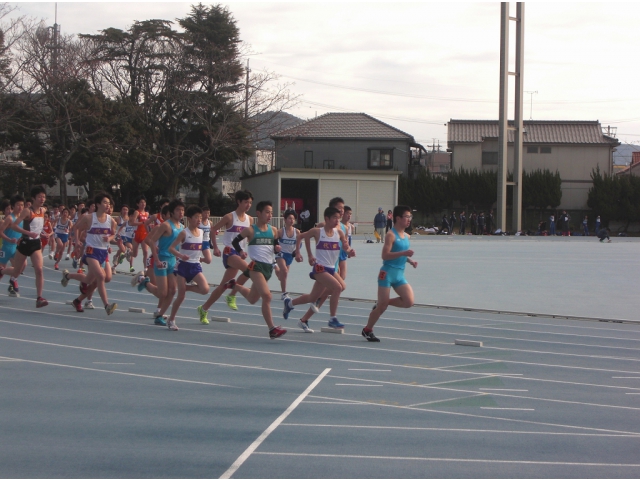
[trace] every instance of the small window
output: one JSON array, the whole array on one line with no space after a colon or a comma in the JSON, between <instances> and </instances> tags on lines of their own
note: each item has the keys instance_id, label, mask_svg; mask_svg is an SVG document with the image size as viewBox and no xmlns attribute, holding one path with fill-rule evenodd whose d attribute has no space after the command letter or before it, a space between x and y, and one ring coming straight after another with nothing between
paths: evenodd
<instances>
[{"instance_id":1,"label":"small window","mask_svg":"<svg viewBox=\"0 0 640 480\"><path fill-rule=\"evenodd\" d=\"M371 168L389 169L393 168L393 149L369 149L368 167Z\"/></svg>"},{"instance_id":2,"label":"small window","mask_svg":"<svg viewBox=\"0 0 640 480\"><path fill-rule=\"evenodd\" d=\"M265 164L258 164L257 167L257 173L263 173L267 171L267 165Z\"/></svg>"},{"instance_id":3,"label":"small window","mask_svg":"<svg viewBox=\"0 0 640 480\"><path fill-rule=\"evenodd\" d=\"M312 168L313 166L313 152L311 151L305 151L304 156L304 168Z\"/></svg>"},{"instance_id":4,"label":"small window","mask_svg":"<svg viewBox=\"0 0 640 480\"><path fill-rule=\"evenodd\" d=\"M482 165L498 165L498 152L488 152L484 151L486 152L482 152Z\"/></svg>"},{"instance_id":5,"label":"small window","mask_svg":"<svg viewBox=\"0 0 640 480\"><path fill-rule=\"evenodd\" d=\"M549 154L553 153L550 151L552 151L551 147L540 147L540 153L543 154Z\"/></svg>"},{"instance_id":6,"label":"small window","mask_svg":"<svg viewBox=\"0 0 640 480\"><path fill-rule=\"evenodd\" d=\"M334 169L334 160L324 160L323 163L323 168L326 169Z\"/></svg>"},{"instance_id":7,"label":"small window","mask_svg":"<svg viewBox=\"0 0 640 480\"><path fill-rule=\"evenodd\" d=\"M537 154L538 152L538 147L534 147L531 146L527 147L527 153L530 154Z\"/></svg>"}]
</instances>

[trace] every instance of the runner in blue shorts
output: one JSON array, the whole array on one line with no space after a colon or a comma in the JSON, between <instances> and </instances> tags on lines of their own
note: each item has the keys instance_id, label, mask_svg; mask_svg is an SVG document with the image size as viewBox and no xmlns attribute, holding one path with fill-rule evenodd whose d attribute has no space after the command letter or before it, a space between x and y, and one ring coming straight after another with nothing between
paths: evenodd
<instances>
[{"instance_id":1,"label":"runner in blue shorts","mask_svg":"<svg viewBox=\"0 0 640 480\"><path fill-rule=\"evenodd\" d=\"M0 207L5 216L4 220L0 226L0 241L1 245L0 252L0 279L6 269L6 274L12 274L14 270L18 271L13 261L16 250L22 234L17 231L12 229L11 226L22 211L24 207L24 199L21 195L16 195L9 200L5 200ZM11 261L12 267L7 267L7 264Z\"/></svg>"},{"instance_id":2,"label":"runner in blue shorts","mask_svg":"<svg viewBox=\"0 0 640 480\"><path fill-rule=\"evenodd\" d=\"M202 231L203 235L202 252L202 257L201 261L207 264L211 264L212 260L211 233L212 222L209 220L210 209L208 206L201 207L202 212L201 217L201 222L198 227Z\"/></svg>"},{"instance_id":3,"label":"runner in blue shorts","mask_svg":"<svg viewBox=\"0 0 640 480\"><path fill-rule=\"evenodd\" d=\"M283 228L279 229L278 234L279 242L281 250L276 255L276 261L278 268L276 271L276 275L280 281L282 293L281 300L289 296L287 289L287 279L289 268L296 254L296 243L297 237L301 232L293 226L296 221L296 214L294 210L286 210L283 215L285 224Z\"/></svg>"},{"instance_id":4,"label":"runner in blue shorts","mask_svg":"<svg viewBox=\"0 0 640 480\"><path fill-rule=\"evenodd\" d=\"M410 235L405 231L410 225L412 218L411 209L407 206L396 206L393 211L394 227L386 233L382 253L383 265L378 276L378 287L377 302L369 316L367 325L362 329L362 334L369 342L380 342L373 332L373 328L380 317L386 310L389 305L401 308L410 308L414 303L414 292L404 276L404 272L407 262L416 269L418 263L410 258L415 254L410 248ZM392 287L399 296L390 300L390 291Z\"/></svg>"}]
</instances>

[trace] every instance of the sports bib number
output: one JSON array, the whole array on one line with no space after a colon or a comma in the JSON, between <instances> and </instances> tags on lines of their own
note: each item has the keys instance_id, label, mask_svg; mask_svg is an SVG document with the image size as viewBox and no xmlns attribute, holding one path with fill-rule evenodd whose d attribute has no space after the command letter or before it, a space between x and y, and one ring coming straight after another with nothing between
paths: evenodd
<instances>
[{"instance_id":1,"label":"sports bib number","mask_svg":"<svg viewBox=\"0 0 640 480\"><path fill-rule=\"evenodd\" d=\"M157 261L156 268L159 270L166 270L168 267L168 263L165 261L159 261L158 263Z\"/></svg>"},{"instance_id":2,"label":"sports bib number","mask_svg":"<svg viewBox=\"0 0 640 480\"><path fill-rule=\"evenodd\" d=\"M387 274L387 272L383 270L382 269L379 273L378 280L384 280L386 278Z\"/></svg>"},{"instance_id":3,"label":"sports bib number","mask_svg":"<svg viewBox=\"0 0 640 480\"><path fill-rule=\"evenodd\" d=\"M85 249L85 254L89 255L93 254L94 250L93 247L89 246L88 245Z\"/></svg>"}]
</instances>

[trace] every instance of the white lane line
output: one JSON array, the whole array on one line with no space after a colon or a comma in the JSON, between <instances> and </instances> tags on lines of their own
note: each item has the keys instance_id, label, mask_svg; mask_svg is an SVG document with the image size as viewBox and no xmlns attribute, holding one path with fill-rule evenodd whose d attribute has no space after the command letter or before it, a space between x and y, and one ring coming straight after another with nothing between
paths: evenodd
<instances>
[{"instance_id":1,"label":"white lane line","mask_svg":"<svg viewBox=\"0 0 640 480\"><path fill-rule=\"evenodd\" d=\"M49 362L45 362L23 359L15 359L13 360L29 363L48 366L67 368L88 371L113 374L127 376L150 379L167 381L191 384L224 387L237 389L241 389L242 387L214 383L180 379L173 378L130 373L124 372L106 370L94 368L76 366Z\"/></svg>"},{"instance_id":2,"label":"white lane line","mask_svg":"<svg viewBox=\"0 0 640 480\"><path fill-rule=\"evenodd\" d=\"M335 402L314 401L306 400L302 403L307 404L319 404L340 405L344 405L361 406L360 404L346 401L344 402L340 402L334 401Z\"/></svg>"},{"instance_id":3,"label":"white lane line","mask_svg":"<svg viewBox=\"0 0 640 480\"><path fill-rule=\"evenodd\" d=\"M384 385L378 385L380 384L375 385L367 384L359 384L341 383L337 383L334 385L339 386L346 386L365 387L381 387Z\"/></svg>"},{"instance_id":4,"label":"white lane line","mask_svg":"<svg viewBox=\"0 0 640 480\"><path fill-rule=\"evenodd\" d=\"M493 421L503 421L513 423L559 428L563 428L575 430L601 432L619 434L626 434L634 436L640 436L640 432L636 432L607 429L574 425L570 425L530 420L501 417L483 415L435 409L418 408L399 405L376 403L372 402L360 401L361 406L382 407L404 410L433 413L444 415L477 419L485 419ZM336 401L342 401L345 399L330 397L313 395L312 398Z\"/></svg>"},{"instance_id":5,"label":"white lane line","mask_svg":"<svg viewBox=\"0 0 640 480\"><path fill-rule=\"evenodd\" d=\"M510 389L490 388L481 388L478 390L485 391L501 391L520 392L527 392L530 390L522 389Z\"/></svg>"},{"instance_id":6,"label":"white lane line","mask_svg":"<svg viewBox=\"0 0 640 480\"><path fill-rule=\"evenodd\" d=\"M624 394L631 395L640 395L640 393L626 393Z\"/></svg>"},{"instance_id":7,"label":"white lane line","mask_svg":"<svg viewBox=\"0 0 640 480\"><path fill-rule=\"evenodd\" d=\"M601 437L640 437L640 434L619 434L615 433L611 434L591 433L567 432L534 431L516 430L480 429L465 429L449 428L427 427L379 426L381 425L348 425L326 424L283 423L281 426L311 428L334 428L357 429L397 430L404 431L433 431L459 433L495 433L504 434L527 435L570 436ZM338 404L338 402L311 402L306 399L305 403L334 403Z\"/></svg>"},{"instance_id":8,"label":"white lane line","mask_svg":"<svg viewBox=\"0 0 640 480\"><path fill-rule=\"evenodd\" d=\"M113 362L91 362L94 364L114 365L135 365L135 363L131 363Z\"/></svg>"},{"instance_id":9,"label":"white lane line","mask_svg":"<svg viewBox=\"0 0 640 480\"><path fill-rule=\"evenodd\" d=\"M255 452L260 455L285 456L310 457L333 458L366 459L369 460L391 460L414 461L447 462L452 462L498 464L509 464L520 465L525 464L542 465L597 467L640 467L640 464L593 463L581 462L540 461L524 460L505 460L483 459L455 458L425 457L383 456L352 455L338 454L295 453L295 452Z\"/></svg>"},{"instance_id":10,"label":"white lane line","mask_svg":"<svg viewBox=\"0 0 640 480\"><path fill-rule=\"evenodd\" d=\"M496 407L480 407L481 409L490 410L506 410L525 411L535 411L535 409L529 408L516 408Z\"/></svg>"},{"instance_id":11,"label":"white lane line","mask_svg":"<svg viewBox=\"0 0 640 480\"><path fill-rule=\"evenodd\" d=\"M227 479L231 477L249 457L263 442L295 409L305 398L320 382L329 372L331 369L327 368L315 379L285 411L247 448L236 460L227 471L226 471L219 477L222 479Z\"/></svg>"},{"instance_id":12,"label":"white lane line","mask_svg":"<svg viewBox=\"0 0 640 480\"><path fill-rule=\"evenodd\" d=\"M427 405L440 403L453 401L460 400L464 400L473 398L478 397L485 396L488 394L482 393L475 395L468 395L460 397L446 398L447 399L428 401L430 402L424 402L415 404L407 405L409 407L415 407Z\"/></svg>"},{"instance_id":13,"label":"white lane line","mask_svg":"<svg viewBox=\"0 0 640 480\"><path fill-rule=\"evenodd\" d=\"M352 368L347 369L350 371L360 371L379 372L390 372L393 370L374 369L364 369Z\"/></svg>"},{"instance_id":14,"label":"white lane line","mask_svg":"<svg viewBox=\"0 0 640 480\"><path fill-rule=\"evenodd\" d=\"M640 377L636 376L614 376L611 378L618 379L640 379Z\"/></svg>"}]
</instances>

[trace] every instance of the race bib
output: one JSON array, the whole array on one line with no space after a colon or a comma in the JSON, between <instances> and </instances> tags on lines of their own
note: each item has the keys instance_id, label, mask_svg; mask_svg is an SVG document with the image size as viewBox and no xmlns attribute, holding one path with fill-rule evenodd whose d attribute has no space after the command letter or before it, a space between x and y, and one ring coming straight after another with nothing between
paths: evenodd
<instances>
[{"instance_id":1,"label":"race bib","mask_svg":"<svg viewBox=\"0 0 640 480\"><path fill-rule=\"evenodd\" d=\"M387 274L387 272L383 270L380 270L378 278L378 280L384 280L386 278Z\"/></svg>"},{"instance_id":2,"label":"race bib","mask_svg":"<svg viewBox=\"0 0 640 480\"><path fill-rule=\"evenodd\" d=\"M86 246L85 250L85 254L89 255L93 254L94 250L93 247L89 246Z\"/></svg>"},{"instance_id":3,"label":"race bib","mask_svg":"<svg viewBox=\"0 0 640 480\"><path fill-rule=\"evenodd\" d=\"M168 263L165 261L161 261L157 262L156 268L159 270L166 270L168 266Z\"/></svg>"},{"instance_id":4,"label":"race bib","mask_svg":"<svg viewBox=\"0 0 640 480\"><path fill-rule=\"evenodd\" d=\"M321 273L325 271L325 269L322 265L318 264L315 264L314 267L314 272L317 273Z\"/></svg>"}]
</instances>

